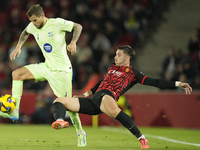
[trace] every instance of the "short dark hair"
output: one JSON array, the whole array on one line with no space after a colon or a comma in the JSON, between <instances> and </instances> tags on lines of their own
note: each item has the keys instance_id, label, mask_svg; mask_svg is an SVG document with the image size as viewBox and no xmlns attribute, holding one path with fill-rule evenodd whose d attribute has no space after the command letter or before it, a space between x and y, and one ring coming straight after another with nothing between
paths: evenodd
<instances>
[{"instance_id":1,"label":"short dark hair","mask_svg":"<svg viewBox=\"0 0 200 150\"><path fill-rule=\"evenodd\" d=\"M119 49L125 51L123 52L129 55L130 57L130 59L131 61L136 54L135 50L130 46L128 45L123 45L125 46L120 46L116 49Z\"/></svg>"},{"instance_id":2,"label":"short dark hair","mask_svg":"<svg viewBox=\"0 0 200 150\"><path fill-rule=\"evenodd\" d=\"M44 14L44 11L42 7L38 4L36 5L34 5L30 7L26 14L28 17L29 18L33 16L34 15L38 17L40 17L43 12Z\"/></svg>"}]
</instances>

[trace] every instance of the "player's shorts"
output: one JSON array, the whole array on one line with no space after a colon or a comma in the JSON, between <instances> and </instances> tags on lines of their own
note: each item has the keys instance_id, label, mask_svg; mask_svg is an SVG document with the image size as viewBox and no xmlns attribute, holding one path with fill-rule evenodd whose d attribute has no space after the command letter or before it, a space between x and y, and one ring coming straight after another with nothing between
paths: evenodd
<instances>
[{"instance_id":1,"label":"player's shorts","mask_svg":"<svg viewBox=\"0 0 200 150\"><path fill-rule=\"evenodd\" d=\"M91 115L97 115L102 113L102 111L100 109L101 102L104 95L109 95L113 97L114 98L111 92L107 90L103 90L99 91L93 94L91 97L87 98L79 98L80 108L79 112L77 113L81 113Z\"/></svg>"},{"instance_id":2,"label":"player's shorts","mask_svg":"<svg viewBox=\"0 0 200 150\"><path fill-rule=\"evenodd\" d=\"M47 67L45 63L41 63L37 64L33 64L27 65L25 67L32 73L35 78L35 81L43 81L47 80L54 93L57 97L64 97L69 96L67 97L72 97L72 67L68 69L71 70L71 71L67 72L62 70L51 70Z\"/></svg>"}]
</instances>

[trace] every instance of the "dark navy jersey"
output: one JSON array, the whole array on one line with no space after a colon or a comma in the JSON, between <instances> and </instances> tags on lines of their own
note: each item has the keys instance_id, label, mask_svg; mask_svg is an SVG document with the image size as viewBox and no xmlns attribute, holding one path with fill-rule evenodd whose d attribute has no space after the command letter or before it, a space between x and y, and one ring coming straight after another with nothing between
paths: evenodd
<instances>
[{"instance_id":1,"label":"dark navy jersey","mask_svg":"<svg viewBox=\"0 0 200 150\"><path fill-rule=\"evenodd\" d=\"M103 79L98 82L91 90L93 94L97 91L105 90L109 90L112 94L116 101L118 101L120 95L121 95L124 93L137 83L143 84L145 85L149 85L161 88L168 88L175 87L175 81L170 81L159 79L152 78L148 77L131 66L117 66L114 64L110 66L107 73L103 78Z\"/></svg>"}]
</instances>

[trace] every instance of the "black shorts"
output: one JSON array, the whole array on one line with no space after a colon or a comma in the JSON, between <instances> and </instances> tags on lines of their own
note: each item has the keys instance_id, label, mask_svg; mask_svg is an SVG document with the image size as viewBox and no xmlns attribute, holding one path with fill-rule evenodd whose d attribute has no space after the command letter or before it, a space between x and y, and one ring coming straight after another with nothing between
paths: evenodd
<instances>
[{"instance_id":1,"label":"black shorts","mask_svg":"<svg viewBox=\"0 0 200 150\"><path fill-rule=\"evenodd\" d=\"M102 99L103 96L105 95L109 95L113 97L114 99L114 97L110 91L106 90L102 90L100 91L99 91L93 94L91 97L87 98L79 98L80 108L80 109L78 113L88 114L91 115L97 115L103 113L102 111L101 113L100 107Z\"/></svg>"}]
</instances>

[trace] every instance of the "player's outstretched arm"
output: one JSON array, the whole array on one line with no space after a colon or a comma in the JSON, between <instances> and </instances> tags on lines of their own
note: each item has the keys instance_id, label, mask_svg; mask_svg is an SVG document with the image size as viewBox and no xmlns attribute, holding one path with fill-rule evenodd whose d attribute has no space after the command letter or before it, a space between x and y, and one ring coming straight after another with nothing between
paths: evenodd
<instances>
[{"instance_id":1,"label":"player's outstretched arm","mask_svg":"<svg viewBox=\"0 0 200 150\"><path fill-rule=\"evenodd\" d=\"M78 39L80 36L82 30L82 26L80 24L76 23L74 23L73 30L74 30L73 35L71 42L67 47L68 51L70 51L72 55L75 53L76 53L76 43Z\"/></svg>"},{"instance_id":2,"label":"player's outstretched arm","mask_svg":"<svg viewBox=\"0 0 200 150\"><path fill-rule=\"evenodd\" d=\"M21 53L21 48L23 44L24 44L27 39L29 35L29 34L26 30L25 28L24 30L21 34L17 45L15 49L10 55L10 60L15 60L16 54L17 56L18 57L19 57Z\"/></svg>"},{"instance_id":3,"label":"player's outstretched arm","mask_svg":"<svg viewBox=\"0 0 200 150\"><path fill-rule=\"evenodd\" d=\"M190 95L192 91L192 87L187 83L179 82L179 87L185 90L186 94L186 95Z\"/></svg>"},{"instance_id":4,"label":"player's outstretched arm","mask_svg":"<svg viewBox=\"0 0 200 150\"><path fill-rule=\"evenodd\" d=\"M186 94L189 95L191 94L192 90L191 86L187 83L182 82L178 81L171 81L160 79L153 78L147 77L146 77L143 84L146 85L154 86L157 87L162 88L166 88L164 89L175 87L179 87L185 90Z\"/></svg>"}]
</instances>

